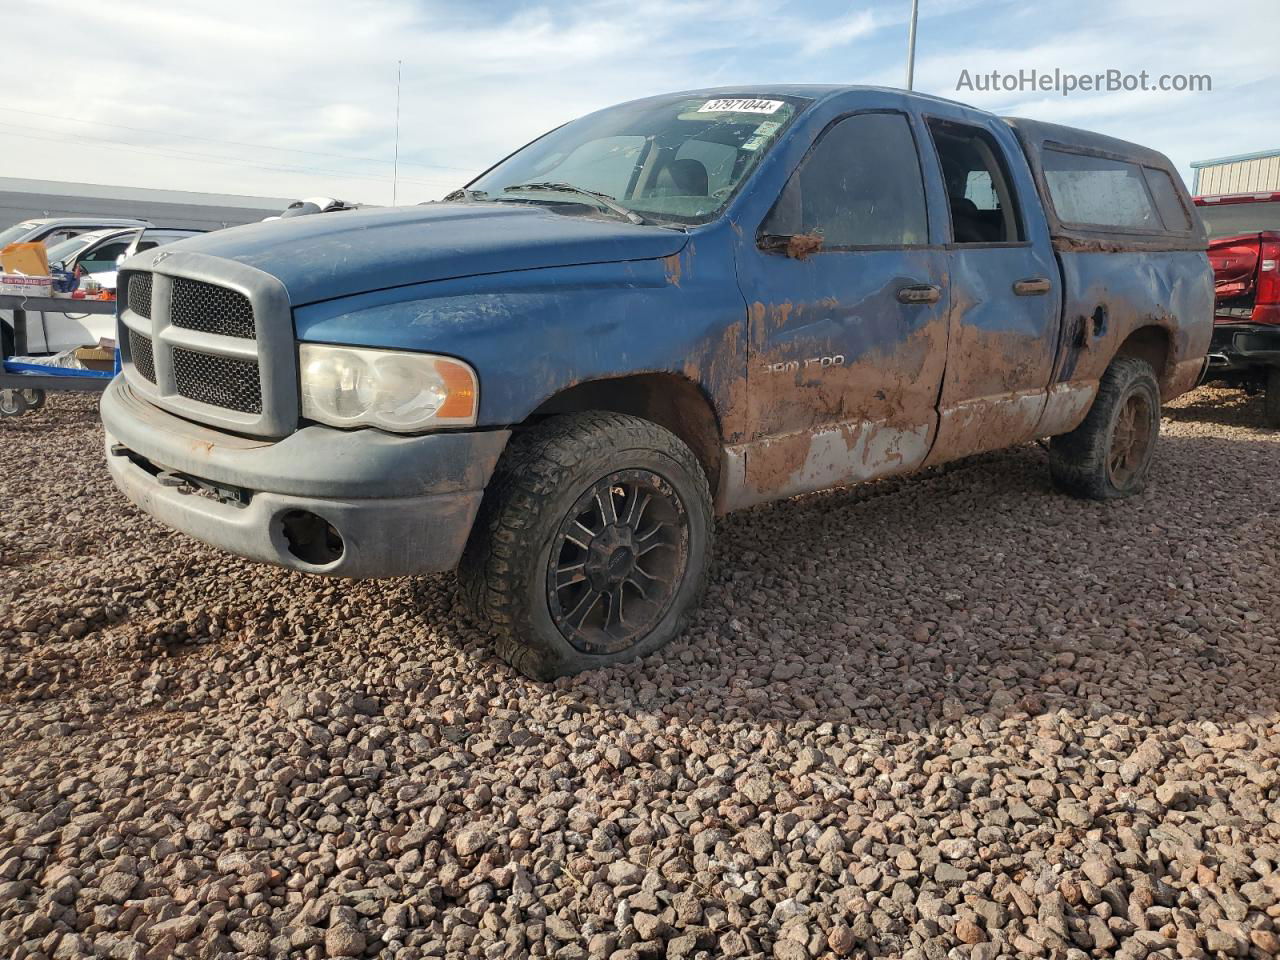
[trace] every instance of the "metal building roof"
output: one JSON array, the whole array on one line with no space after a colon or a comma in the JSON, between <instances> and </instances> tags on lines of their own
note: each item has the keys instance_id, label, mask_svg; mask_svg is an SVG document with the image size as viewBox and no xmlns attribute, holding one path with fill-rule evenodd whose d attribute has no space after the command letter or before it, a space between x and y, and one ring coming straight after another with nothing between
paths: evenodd
<instances>
[{"instance_id":1,"label":"metal building roof","mask_svg":"<svg viewBox=\"0 0 1280 960\"><path fill-rule=\"evenodd\" d=\"M208 193L176 190L0 177L0 191L114 200L171 203L206 206L282 209L296 198L284 198Z\"/></svg>"},{"instance_id":2,"label":"metal building roof","mask_svg":"<svg viewBox=\"0 0 1280 960\"><path fill-rule=\"evenodd\" d=\"M1221 164L1268 158L1280 156L1280 148L1273 149L1198 161L1194 161L1189 164L1193 168L1201 168Z\"/></svg>"}]
</instances>

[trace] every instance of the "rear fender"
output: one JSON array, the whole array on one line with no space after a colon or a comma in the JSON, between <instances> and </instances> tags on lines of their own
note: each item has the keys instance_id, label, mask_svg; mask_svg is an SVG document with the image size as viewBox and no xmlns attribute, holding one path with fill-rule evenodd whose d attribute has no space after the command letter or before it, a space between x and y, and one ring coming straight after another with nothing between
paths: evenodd
<instances>
[{"instance_id":1,"label":"rear fender","mask_svg":"<svg viewBox=\"0 0 1280 960\"><path fill-rule=\"evenodd\" d=\"M1064 277L1064 317L1053 383L1096 383L1125 343L1141 328L1153 326L1162 329L1169 340L1163 368L1156 371L1165 401L1194 387L1212 336L1214 295L1212 275L1206 254L1199 251L1058 251L1058 257Z\"/></svg>"}]
</instances>

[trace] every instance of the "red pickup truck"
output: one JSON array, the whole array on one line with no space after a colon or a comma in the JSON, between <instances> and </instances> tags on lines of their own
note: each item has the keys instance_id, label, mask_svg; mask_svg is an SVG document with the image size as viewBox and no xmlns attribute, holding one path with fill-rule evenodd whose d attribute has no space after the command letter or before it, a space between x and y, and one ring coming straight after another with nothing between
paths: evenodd
<instances>
[{"instance_id":1,"label":"red pickup truck","mask_svg":"<svg viewBox=\"0 0 1280 960\"><path fill-rule=\"evenodd\" d=\"M1265 389L1265 414L1269 426L1280 427L1280 191L1200 197L1193 198L1210 237L1208 255L1215 274L1215 324L1206 379L1243 387L1249 394Z\"/></svg>"}]
</instances>

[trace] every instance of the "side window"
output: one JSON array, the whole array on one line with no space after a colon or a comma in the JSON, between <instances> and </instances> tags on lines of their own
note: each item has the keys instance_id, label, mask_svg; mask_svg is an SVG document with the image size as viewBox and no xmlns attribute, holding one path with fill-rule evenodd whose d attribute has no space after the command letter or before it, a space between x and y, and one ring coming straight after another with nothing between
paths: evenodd
<instances>
[{"instance_id":1,"label":"side window","mask_svg":"<svg viewBox=\"0 0 1280 960\"><path fill-rule=\"evenodd\" d=\"M815 234L822 237L824 249L866 246L923 245L929 241L923 180L916 145L906 118L902 114L880 113L851 116L827 130L788 182L760 232L780 236Z\"/></svg>"},{"instance_id":2,"label":"side window","mask_svg":"<svg viewBox=\"0 0 1280 960\"><path fill-rule=\"evenodd\" d=\"M1181 199L1180 193L1169 172L1156 168L1144 167L1144 173L1158 212L1166 229L1172 232L1188 232L1191 228L1191 219Z\"/></svg>"},{"instance_id":3,"label":"side window","mask_svg":"<svg viewBox=\"0 0 1280 960\"><path fill-rule=\"evenodd\" d=\"M157 241L147 240L139 242L134 252L139 253L156 248L159 245Z\"/></svg>"},{"instance_id":4,"label":"side window","mask_svg":"<svg viewBox=\"0 0 1280 960\"><path fill-rule=\"evenodd\" d=\"M1108 158L1074 153L1046 147L1042 153L1042 163L1048 190L1059 219L1066 223L1121 228L1153 232L1161 230L1161 224L1145 184L1141 167L1134 163Z\"/></svg>"},{"instance_id":5,"label":"side window","mask_svg":"<svg viewBox=\"0 0 1280 960\"><path fill-rule=\"evenodd\" d=\"M78 260L78 266L86 273L92 274L116 269L116 259L128 249L129 241L125 240L106 243L88 252Z\"/></svg>"},{"instance_id":6,"label":"side window","mask_svg":"<svg viewBox=\"0 0 1280 960\"><path fill-rule=\"evenodd\" d=\"M61 243L78 235L84 231L73 229L62 229L52 233L42 240L47 249L51 248Z\"/></svg>"},{"instance_id":7,"label":"side window","mask_svg":"<svg viewBox=\"0 0 1280 960\"><path fill-rule=\"evenodd\" d=\"M957 243L992 243L1017 242L1024 238L1021 220L1002 148L988 132L976 127L939 120L929 120L928 125L937 152L948 197L953 241Z\"/></svg>"}]
</instances>

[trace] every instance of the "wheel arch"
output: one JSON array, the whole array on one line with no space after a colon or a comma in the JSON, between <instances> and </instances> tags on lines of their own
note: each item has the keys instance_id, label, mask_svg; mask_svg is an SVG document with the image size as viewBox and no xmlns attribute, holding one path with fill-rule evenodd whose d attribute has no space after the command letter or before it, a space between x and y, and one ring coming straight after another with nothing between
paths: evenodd
<instances>
[{"instance_id":1,"label":"wheel arch","mask_svg":"<svg viewBox=\"0 0 1280 960\"><path fill-rule=\"evenodd\" d=\"M1128 357L1144 360L1151 366L1163 395L1173 372L1172 358L1173 348L1173 339L1171 333L1165 326L1155 323L1148 323L1133 330L1118 347L1112 359Z\"/></svg>"},{"instance_id":2,"label":"wheel arch","mask_svg":"<svg viewBox=\"0 0 1280 960\"><path fill-rule=\"evenodd\" d=\"M626 414L646 419L672 432L690 448L702 467L711 490L717 490L721 472L722 434L720 419L711 399L701 386L686 377L674 373L652 372L589 380L566 387L544 400L516 429L529 426L553 415L598 410Z\"/></svg>"}]
</instances>

